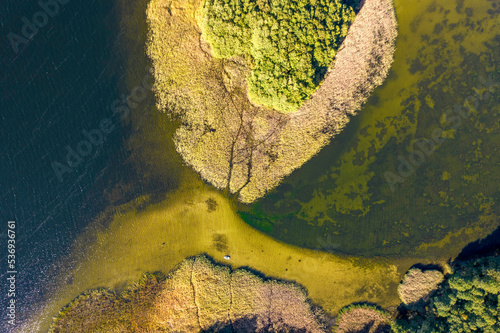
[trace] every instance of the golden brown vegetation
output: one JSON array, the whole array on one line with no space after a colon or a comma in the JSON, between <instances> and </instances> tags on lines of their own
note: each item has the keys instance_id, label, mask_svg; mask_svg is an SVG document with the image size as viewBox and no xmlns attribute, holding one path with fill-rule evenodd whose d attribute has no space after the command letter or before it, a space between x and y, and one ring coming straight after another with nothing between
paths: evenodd
<instances>
[{"instance_id":1,"label":"golden brown vegetation","mask_svg":"<svg viewBox=\"0 0 500 333\"><path fill-rule=\"evenodd\" d=\"M421 300L427 299L430 294L437 289L438 285L443 281L444 277L440 271L434 270L429 270L423 271L418 268L412 268L407 272L398 288L398 292L401 299L406 305L416 304Z\"/></svg>"},{"instance_id":2,"label":"golden brown vegetation","mask_svg":"<svg viewBox=\"0 0 500 333\"><path fill-rule=\"evenodd\" d=\"M210 45L204 41L199 27L201 0L174 1L152 0L147 13L150 30L148 53L153 62L155 78L155 89L159 109L179 118L182 123L175 136L176 148L186 162L194 168L204 179L220 189L225 189L239 197L242 202L252 202L277 185L281 179L302 165L338 134L365 101L372 90L381 83L388 73L393 58L396 29L396 18L391 0L368 0L364 1L320 87L295 113L287 114L252 104L248 97L247 79L250 69L244 58L237 56L227 59L217 59L212 56Z\"/></svg>"},{"instance_id":3,"label":"golden brown vegetation","mask_svg":"<svg viewBox=\"0 0 500 333\"><path fill-rule=\"evenodd\" d=\"M302 332L324 332L326 328L322 323L324 316L317 311L313 311L302 288L295 284L263 279L244 269L231 271L229 267L213 264L206 256L199 256L183 261L166 279L161 273L147 274L137 283L119 294L106 290L95 290L84 293L62 310L51 326L50 333L75 332L196 332L208 330L212 332L226 328L235 332L284 332L300 330Z\"/></svg>"},{"instance_id":4,"label":"golden brown vegetation","mask_svg":"<svg viewBox=\"0 0 500 333\"><path fill-rule=\"evenodd\" d=\"M367 305L351 305L341 310L337 322L336 333L382 333L391 331L391 325L390 327L391 320L388 314L380 310L373 306Z\"/></svg>"}]
</instances>

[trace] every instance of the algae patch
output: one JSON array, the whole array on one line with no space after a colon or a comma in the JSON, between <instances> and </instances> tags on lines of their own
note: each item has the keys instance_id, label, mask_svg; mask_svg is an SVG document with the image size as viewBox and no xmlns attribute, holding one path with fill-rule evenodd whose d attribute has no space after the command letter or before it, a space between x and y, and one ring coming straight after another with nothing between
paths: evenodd
<instances>
[{"instance_id":1,"label":"algae patch","mask_svg":"<svg viewBox=\"0 0 500 333\"><path fill-rule=\"evenodd\" d=\"M417 250L419 256L456 255L463 246L480 237L484 237L497 227L499 168L499 87L498 48L499 14L493 2L475 2L468 5L475 15L469 18L465 12L456 10L456 2L439 2L427 0L396 5L399 22L395 58L389 75L383 86L378 87L362 110L332 142L273 191L252 206L243 209L246 221L266 220L266 228L258 228L281 240L303 247L321 248L320 239L330 237L339 241L343 253L362 255L399 255ZM428 246L463 230L459 237L452 237L451 247ZM391 186L386 177L387 173L401 176L400 182ZM422 141L429 147L429 140L436 144L434 151L422 150ZM438 23L444 28L437 34L433 31Z\"/></svg>"}]
</instances>

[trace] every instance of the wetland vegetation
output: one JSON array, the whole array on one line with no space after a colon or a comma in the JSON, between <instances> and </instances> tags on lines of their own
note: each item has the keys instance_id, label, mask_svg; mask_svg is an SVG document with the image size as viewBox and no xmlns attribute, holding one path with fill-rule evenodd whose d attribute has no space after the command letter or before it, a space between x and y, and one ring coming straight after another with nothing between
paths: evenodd
<instances>
[{"instance_id":1,"label":"wetland vegetation","mask_svg":"<svg viewBox=\"0 0 500 333\"><path fill-rule=\"evenodd\" d=\"M200 186L197 190L177 191L159 201L154 196L144 197L130 203L110 208L88 227L86 231L75 242L69 255L59 264L57 277L47 287L51 292L50 300L41 311L40 318L45 318L43 322L34 322L34 326L24 327L25 331L47 331L53 316L85 290L102 289L121 291L137 282L147 272L162 272L167 274L176 268L184 259L204 253L217 262L222 262L234 269L246 267L269 278L296 282L306 290L308 298L330 315L334 315L344 306L369 299L384 307L394 306L400 303L397 292L397 286L401 278L401 273L420 260L392 262L379 258L369 259L338 256L323 252L303 249L279 242L257 231L242 221L234 211L233 203L215 191ZM225 255L230 255L230 261L223 260Z\"/></svg>"},{"instance_id":2,"label":"wetland vegetation","mask_svg":"<svg viewBox=\"0 0 500 333\"><path fill-rule=\"evenodd\" d=\"M433 1L429 0L402 4L398 12L399 32L394 64L384 85L376 90L362 110L327 147L302 167L284 180L280 186L252 205L239 207L241 215L247 223L281 240L309 248L328 249L327 243L334 245L333 251L356 255L400 256L404 252L423 257L454 256L470 242L485 237L498 227L498 186L500 182L499 145L500 83L499 66L499 6L497 1L483 1L471 3ZM437 132L439 143L421 148L423 142L430 141ZM399 177L393 188L386 178L387 172Z\"/></svg>"},{"instance_id":3,"label":"wetland vegetation","mask_svg":"<svg viewBox=\"0 0 500 333\"><path fill-rule=\"evenodd\" d=\"M423 272L416 268L410 269L400 287L400 295L404 301L398 309L390 313L374 305L363 303L352 304L341 309L335 318L309 302L305 289L296 284L263 278L245 269L232 270L226 266L215 264L205 256L198 256L184 261L166 277L162 273L146 274L137 282L120 292L103 289L87 291L63 308L53 322L49 331L53 333L72 332L148 332L152 331L176 332L312 332L361 333L365 332L384 333L441 332L445 333L466 332L496 333L500 328L499 304L500 286L500 257L487 257L455 263L442 284L443 275L435 270L427 271L432 278L422 276ZM411 288L411 300L407 297Z\"/></svg>"},{"instance_id":4,"label":"wetland vegetation","mask_svg":"<svg viewBox=\"0 0 500 333\"><path fill-rule=\"evenodd\" d=\"M326 77L311 98L295 112L286 114L253 104L245 89L252 72L244 56L216 58L200 27L202 1L142 1L128 18L129 37L139 44L145 43L155 71L157 107L142 104L130 115L134 133L128 143L142 175L152 187L175 183L175 188L166 194L159 190L126 203L116 200L75 242L70 254L60 263L58 276L50 287L51 296L40 315L44 322L27 327L26 331L48 330L52 315L63 309L52 329L80 323L89 301L99 306L94 324L99 326L104 318L110 318L109 331L157 327L159 321L151 306L162 302L164 318L190 317L172 324L188 325L190 331L235 331L232 325L260 325L257 320L227 315L228 280L241 273L261 286L282 281L285 290L290 287L302 314L327 330L384 332L390 328L396 332L485 330L498 324L498 257L448 263L467 243L490 234L498 225L498 163L498 94L494 95L494 83L499 81L496 61L498 54L498 11L491 1L464 5L463 1L443 3L428 0L397 7L400 33L394 67L386 83L375 92L358 116L351 119L363 102L388 73L394 49L395 17L391 2L367 0L352 24L344 43L360 46L343 49L346 57L337 57L331 71L354 79L338 85ZM432 138L434 128L442 128L444 141L392 191L384 176L387 171L398 173L399 156L410 156L415 140ZM211 295L199 298L207 305L206 317L193 314L200 309L192 297L193 289L189 268L203 252L216 263L200 258L203 283L220 293L220 304L215 305ZM473 93L487 96L456 128L445 108ZM334 65L348 58L349 52L361 52L367 57L360 70L372 78L344 75L354 67ZM412 267L417 263L438 265L441 269L432 273ZM176 274L183 277L178 289L166 288ZM362 38L366 30L353 29L361 21L374 39ZM305 163L274 191L268 192L286 176ZM183 314L170 311L173 303L186 309ZM148 63L139 56L129 66ZM325 93L334 90L334 99L327 102ZM235 198L246 203L261 199L252 205L237 204ZM135 81L132 74L127 84L133 89ZM203 183L207 181L225 194ZM286 327L303 327L303 322ZM492 84L486 86L479 76ZM249 306L242 313L252 313Z\"/></svg>"},{"instance_id":5,"label":"wetland vegetation","mask_svg":"<svg viewBox=\"0 0 500 333\"><path fill-rule=\"evenodd\" d=\"M355 9L359 4L352 4L341 1L257 1L247 0L241 1L207 0L203 6L201 27L204 37L210 44L213 55L217 58L229 58L243 54L251 65L251 72L247 81L250 101L284 112L292 112L297 110L312 94L323 79L334 58L337 51L355 17Z\"/></svg>"},{"instance_id":6,"label":"wetland vegetation","mask_svg":"<svg viewBox=\"0 0 500 333\"><path fill-rule=\"evenodd\" d=\"M309 303L304 290L295 284L269 279L264 280L260 277L245 269L232 270L228 267L215 264L204 256L198 256L184 261L166 277L162 273L146 274L137 282L120 293L109 290L92 290L79 296L61 311L51 326L50 333L74 332L215 332L221 331L238 332L284 332L297 331L321 333L327 330L326 316L318 309L313 308Z\"/></svg>"},{"instance_id":7,"label":"wetland vegetation","mask_svg":"<svg viewBox=\"0 0 500 333\"><path fill-rule=\"evenodd\" d=\"M380 85L386 77L393 59L395 37L397 33L394 9L390 0L365 0L345 36L342 49L337 52L333 64L328 62L343 37L336 36L338 26L340 36L345 34L344 16L352 13L339 2L332 2L332 20L325 18L334 30L323 37L332 45L320 47L311 36L319 29L328 30L323 26L307 25L300 30L289 28L290 42L304 35L301 43L292 43L298 48L304 48L303 60L297 60L295 75L305 75L310 78L302 80L307 87L317 75L302 66L313 68L315 56L326 71L324 81L296 112L285 114L276 110L253 104L252 100L256 95L252 83L252 77L266 75L271 81L258 80L259 84L270 84L285 89L280 77L280 67L264 63L259 52L270 52L274 56L265 58L272 62L284 61L289 68L291 59L274 59L281 54L271 50L287 40L278 37L281 29L272 29L267 37L268 45L258 52L254 49L264 42L258 33L251 34L254 18L240 22L236 28L232 20L240 16L244 19L244 11L233 17L227 3L227 13L219 8L212 8L209 1L202 11L203 1L191 0L184 2L153 0L148 5L147 15L149 26L148 54L152 61L155 75L155 91L158 109L179 120L181 124L174 136L177 152L205 180L217 188L225 190L243 202L250 203L263 196L286 176L313 156L344 128L350 116L356 113L376 86ZM222 41L214 37L231 27L241 37ZM286 5L298 20L309 11ZM249 52L254 64L249 63L251 59L237 54ZM309 18L317 23L323 13ZM237 41L251 39L252 46ZM265 9L271 2L261 2L260 6ZM224 47L234 49L230 55ZM291 52L286 56L293 58L295 53ZM287 78L292 86L295 79ZM215 15L226 15L224 20ZM270 13L269 20L276 20ZM213 24L212 30L205 26ZM303 101L302 95L295 96ZM257 11L261 15L269 14Z\"/></svg>"},{"instance_id":8,"label":"wetland vegetation","mask_svg":"<svg viewBox=\"0 0 500 333\"><path fill-rule=\"evenodd\" d=\"M500 331L500 256L479 258L462 262L456 262L453 269L453 273L447 277L445 281L429 300L417 309L405 309L400 318L394 323L394 332L400 333L423 332L448 333L463 332L467 333L476 332L492 333Z\"/></svg>"}]
</instances>

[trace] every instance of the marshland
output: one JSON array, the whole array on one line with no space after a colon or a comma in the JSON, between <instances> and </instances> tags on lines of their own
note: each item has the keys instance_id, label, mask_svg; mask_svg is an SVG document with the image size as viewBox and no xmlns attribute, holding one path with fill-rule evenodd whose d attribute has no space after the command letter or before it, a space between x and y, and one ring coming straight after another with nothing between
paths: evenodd
<instances>
[{"instance_id":1,"label":"marshland","mask_svg":"<svg viewBox=\"0 0 500 333\"><path fill-rule=\"evenodd\" d=\"M499 331L498 304L500 269L498 261L499 116L499 1L378 0L325 2L160 0L112 1L99 7L102 14L80 31L75 25L68 49L80 45L90 51L69 55L62 45L56 54L46 50L48 87L58 86L49 96L68 99L53 113L41 112L38 121L50 128L49 120L62 126L57 131L13 126L19 134L11 134L8 164L28 160L19 185L7 183L7 190L26 200L6 202L26 213L41 207L24 225L25 245L20 240L20 259L24 266L19 280L19 317L14 332L90 332L203 331L410 332ZM30 168L64 160L65 144L77 147L79 133L97 126L117 98L128 113L115 120L116 130L60 183L52 173L46 178ZM26 56L42 49L66 17L78 20L79 5L70 3L36 37L13 62L15 69L29 68ZM46 110L57 104L34 93L36 80L46 81L33 73L33 99L27 99L21 86L5 89L14 110L33 110L34 99ZM138 100L128 99L142 88L145 76L154 78L154 87ZM34 136L39 143L23 147L15 145ZM303 22L304 35L289 22ZM34 199L17 192L46 194ZM79 97L71 95L71 87L81 87ZM332 22L325 12L337 13ZM97 81L103 96L94 87Z\"/></svg>"}]
</instances>

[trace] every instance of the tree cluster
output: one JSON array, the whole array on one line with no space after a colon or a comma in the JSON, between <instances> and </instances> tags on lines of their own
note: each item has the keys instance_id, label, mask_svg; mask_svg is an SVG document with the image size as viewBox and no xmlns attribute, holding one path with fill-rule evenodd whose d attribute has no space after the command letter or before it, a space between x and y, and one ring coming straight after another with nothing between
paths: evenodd
<instances>
[{"instance_id":1,"label":"tree cluster","mask_svg":"<svg viewBox=\"0 0 500 333\"><path fill-rule=\"evenodd\" d=\"M341 43L355 17L355 6L342 0L315 0L311 1L301 0L297 1L281 0L206 0L203 9L202 29L205 37L211 45L214 56L218 58L228 58L239 55L245 55L251 65L252 70L248 80L249 97L256 103L284 112L295 112L315 90L323 79L328 67L332 62Z\"/></svg>"},{"instance_id":2,"label":"tree cluster","mask_svg":"<svg viewBox=\"0 0 500 333\"><path fill-rule=\"evenodd\" d=\"M430 300L424 312L408 313L404 319L398 320L394 326L395 332L441 332L445 333L464 332L500 332L500 257L486 257L461 263L456 266L454 272L446 281L439 290Z\"/></svg>"}]
</instances>

